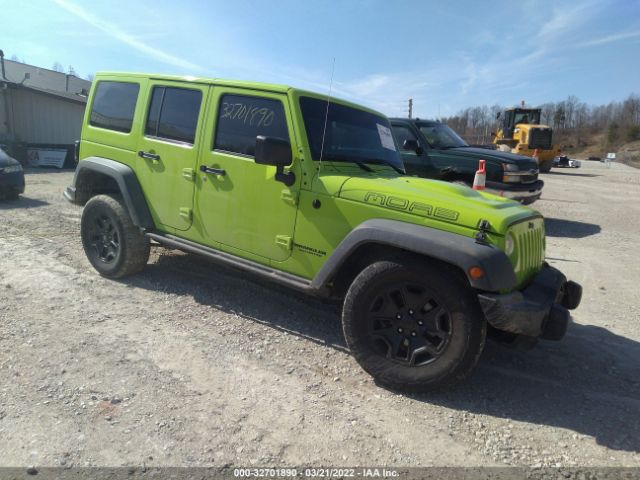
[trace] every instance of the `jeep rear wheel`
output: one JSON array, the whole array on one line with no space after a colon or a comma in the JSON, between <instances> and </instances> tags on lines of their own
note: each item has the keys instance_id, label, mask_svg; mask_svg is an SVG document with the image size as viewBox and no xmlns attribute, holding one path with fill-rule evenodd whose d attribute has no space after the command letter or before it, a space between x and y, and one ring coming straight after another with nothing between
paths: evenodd
<instances>
[{"instance_id":1,"label":"jeep rear wheel","mask_svg":"<svg viewBox=\"0 0 640 480\"><path fill-rule=\"evenodd\" d=\"M133 223L119 196L99 195L90 199L84 207L81 222L81 234L83 246L88 259L94 268L102 275L109 278L118 278L135 273L143 269L149 259L150 242Z\"/></svg>"},{"instance_id":2,"label":"jeep rear wheel","mask_svg":"<svg viewBox=\"0 0 640 480\"><path fill-rule=\"evenodd\" d=\"M345 298L343 313L343 325L346 341L358 363L381 385L392 389L413 392L423 392L448 387L464 379L476 364L482 351L486 335L486 323L470 287L448 269L417 265L408 261L381 261L368 266L356 277Z\"/></svg>"}]
</instances>

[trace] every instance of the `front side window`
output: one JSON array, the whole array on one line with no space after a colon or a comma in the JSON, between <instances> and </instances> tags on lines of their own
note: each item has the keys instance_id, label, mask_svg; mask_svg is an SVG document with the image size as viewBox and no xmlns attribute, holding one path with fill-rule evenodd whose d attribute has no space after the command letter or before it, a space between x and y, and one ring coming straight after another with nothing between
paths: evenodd
<instances>
[{"instance_id":1,"label":"front side window","mask_svg":"<svg viewBox=\"0 0 640 480\"><path fill-rule=\"evenodd\" d=\"M90 125L101 128L127 133L131 132L134 114L139 91L139 85L135 83L120 82L112 81L99 81L93 96L90 118Z\"/></svg>"},{"instance_id":2,"label":"front side window","mask_svg":"<svg viewBox=\"0 0 640 480\"><path fill-rule=\"evenodd\" d=\"M531 111L517 111L515 114L514 125L521 124L540 124L540 112L533 110Z\"/></svg>"},{"instance_id":3,"label":"front side window","mask_svg":"<svg viewBox=\"0 0 640 480\"><path fill-rule=\"evenodd\" d=\"M145 128L145 135L190 144L194 144L202 96L202 92L197 90L169 87L154 87Z\"/></svg>"},{"instance_id":4,"label":"front side window","mask_svg":"<svg viewBox=\"0 0 640 480\"><path fill-rule=\"evenodd\" d=\"M325 160L349 162L380 163L378 164L390 163L398 168L402 169L403 165L393 139L390 123L387 118L359 109L308 97L300 97L300 105L313 160Z\"/></svg>"},{"instance_id":5,"label":"front side window","mask_svg":"<svg viewBox=\"0 0 640 480\"><path fill-rule=\"evenodd\" d=\"M405 150L403 147L405 141L410 140L417 142L417 138L413 132L406 126L396 125L392 126L394 135L399 146L403 154L416 154L415 150Z\"/></svg>"},{"instance_id":6,"label":"front side window","mask_svg":"<svg viewBox=\"0 0 640 480\"><path fill-rule=\"evenodd\" d=\"M425 139L432 148L441 149L464 147L469 145L454 131L451 128L444 124L433 122L418 125L420 131Z\"/></svg>"},{"instance_id":7,"label":"front side window","mask_svg":"<svg viewBox=\"0 0 640 480\"><path fill-rule=\"evenodd\" d=\"M277 100L265 98L240 95L225 94L220 98L216 131L212 149L249 156L254 156L255 152L256 137L260 135L281 138L289 141L289 136L283 104Z\"/></svg>"}]
</instances>

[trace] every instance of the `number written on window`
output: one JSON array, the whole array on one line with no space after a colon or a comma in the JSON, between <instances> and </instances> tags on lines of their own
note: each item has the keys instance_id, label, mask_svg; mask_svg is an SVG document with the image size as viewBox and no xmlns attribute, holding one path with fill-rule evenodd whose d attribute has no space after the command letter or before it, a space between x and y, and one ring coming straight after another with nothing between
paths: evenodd
<instances>
[{"instance_id":1,"label":"number written on window","mask_svg":"<svg viewBox=\"0 0 640 480\"><path fill-rule=\"evenodd\" d=\"M256 137L260 135L282 138L288 141L289 137L283 104L277 100L257 97L234 95L223 95L220 99L215 138L213 145L213 149L250 156L254 156Z\"/></svg>"}]
</instances>

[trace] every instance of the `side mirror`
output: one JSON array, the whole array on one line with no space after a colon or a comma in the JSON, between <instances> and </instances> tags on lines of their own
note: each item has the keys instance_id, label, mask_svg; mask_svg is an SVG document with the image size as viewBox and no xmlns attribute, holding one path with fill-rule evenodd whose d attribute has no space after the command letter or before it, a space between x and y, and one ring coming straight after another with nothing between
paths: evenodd
<instances>
[{"instance_id":1,"label":"side mirror","mask_svg":"<svg viewBox=\"0 0 640 480\"><path fill-rule=\"evenodd\" d=\"M414 151L417 155L421 155L425 151L417 144L419 143L415 140L408 139L403 142L402 148L403 150Z\"/></svg>"},{"instance_id":2,"label":"side mirror","mask_svg":"<svg viewBox=\"0 0 640 480\"><path fill-rule=\"evenodd\" d=\"M270 165L278 167L283 167L291 165L292 161L291 146L287 140L281 138L264 136L261 135L256 137L255 154L255 163L266 165Z\"/></svg>"},{"instance_id":3,"label":"side mirror","mask_svg":"<svg viewBox=\"0 0 640 480\"><path fill-rule=\"evenodd\" d=\"M281 138L264 136L261 135L256 137L254 161L258 164L276 166L275 180L283 183L288 186L295 184L295 174L292 172L284 172L284 167L291 165L292 161L291 144L286 140Z\"/></svg>"}]
</instances>

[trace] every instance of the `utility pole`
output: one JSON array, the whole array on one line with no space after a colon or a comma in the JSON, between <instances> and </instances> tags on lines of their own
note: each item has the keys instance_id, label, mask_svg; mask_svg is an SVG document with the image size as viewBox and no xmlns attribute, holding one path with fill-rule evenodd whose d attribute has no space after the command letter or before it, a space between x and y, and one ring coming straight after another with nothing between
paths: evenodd
<instances>
[{"instance_id":1,"label":"utility pole","mask_svg":"<svg viewBox=\"0 0 640 480\"><path fill-rule=\"evenodd\" d=\"M413 104L413 100L411 97L408 101L408 118L412 118Z\"/></svg>"}]
</instances>

